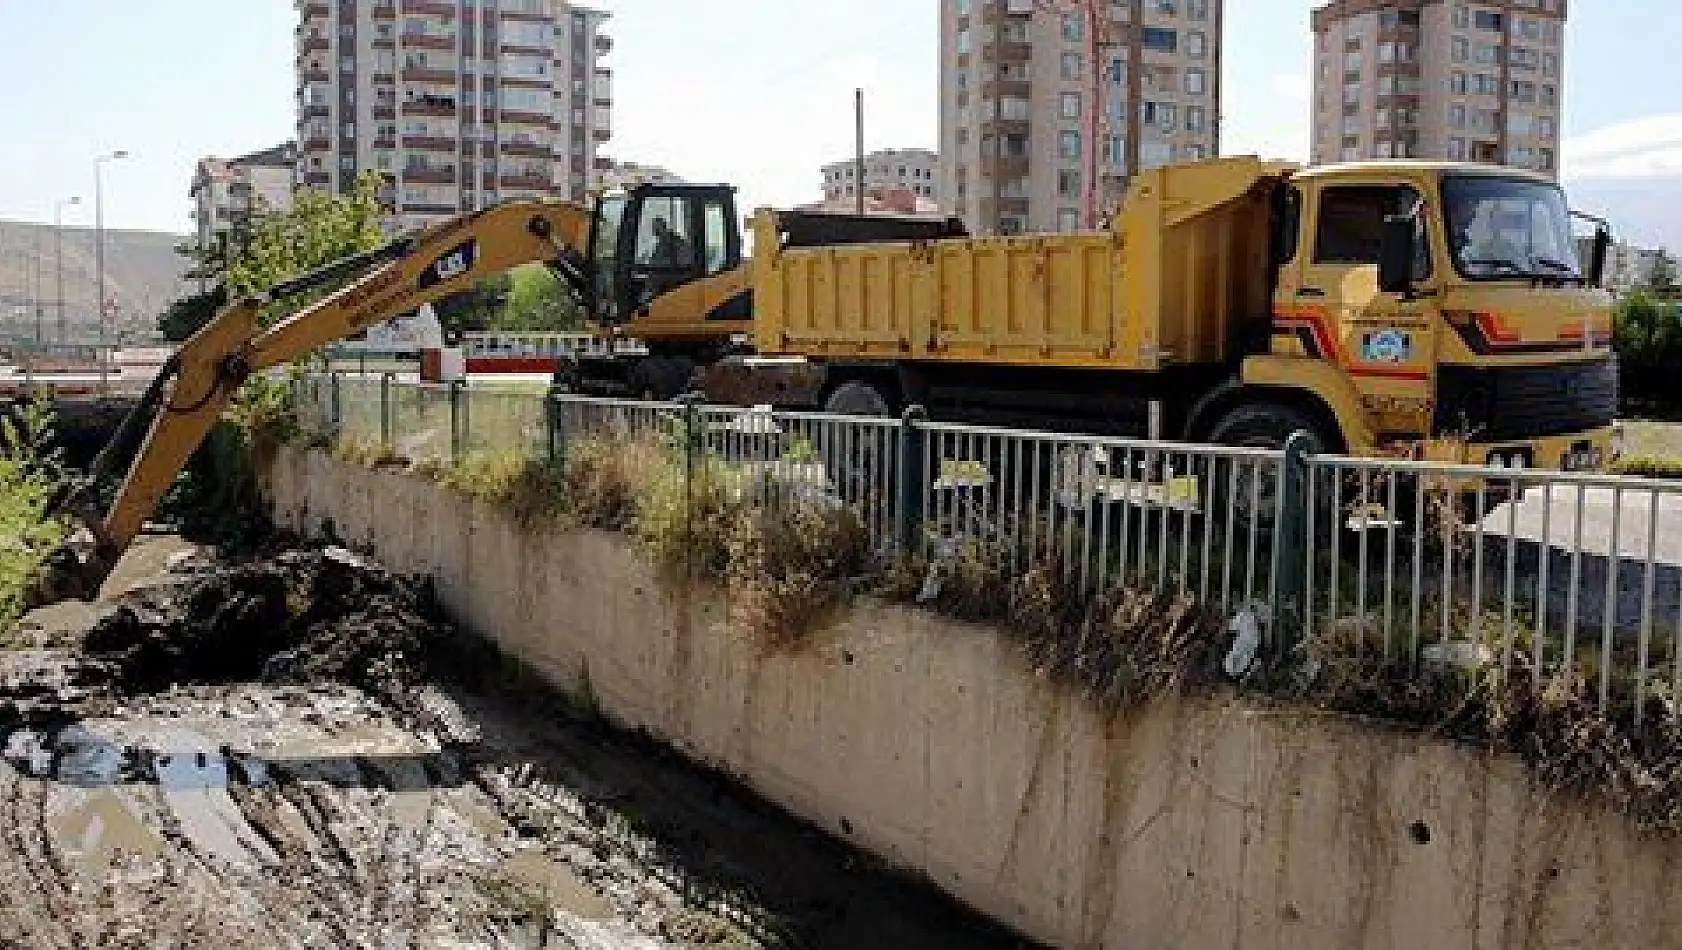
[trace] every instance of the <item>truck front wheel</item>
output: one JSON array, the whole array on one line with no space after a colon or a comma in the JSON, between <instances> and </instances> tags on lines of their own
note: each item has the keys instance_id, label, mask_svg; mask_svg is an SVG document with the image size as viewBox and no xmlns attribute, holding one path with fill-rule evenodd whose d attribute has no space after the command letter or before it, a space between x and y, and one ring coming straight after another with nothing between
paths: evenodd
<instances>
[{"instance_id":1,"label":"truck front wheel","mask_svg":"<svg viewBox=\"0 0 1682 950\"><path fill-rule=\"evenodd\" d=\"M1308 451L1312 456L1334 452L1334 442L1310 415L1291 406L1269 403L1252 403L1233 408L1212 427L1208 440L1212 444L1242 448L1282 450L1293 435L1300 432L1308 438ZM1271 531L1276 513L1279 471L1275 465L1233 460L1214 464L1212 473L1214 484L1208 495L1214 500L1213 511L1218 519L1235 518L1243 528L1253 523L1260 530Z\"/></svg>"}]
</instances>

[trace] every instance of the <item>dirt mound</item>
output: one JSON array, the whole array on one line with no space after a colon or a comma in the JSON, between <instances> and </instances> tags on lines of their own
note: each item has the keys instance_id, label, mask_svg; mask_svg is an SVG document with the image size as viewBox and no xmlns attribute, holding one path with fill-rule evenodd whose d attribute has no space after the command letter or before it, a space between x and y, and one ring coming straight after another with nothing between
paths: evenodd
<instances>
[{"instance_id":1,"label":"dirt mound","mask_svg":"<svg viewBox=\"0 0 1682 950\"><path fill-rule=\"evenodd\" d=\"M111 666L115 687L127 692L150 692L188 683L339 681L391 694L420 679L426 649L442 640L448 628L427 590L342 549L293 551L133 594L87 633L82 645L86 654Z\"/></svg>"}]
</instances>

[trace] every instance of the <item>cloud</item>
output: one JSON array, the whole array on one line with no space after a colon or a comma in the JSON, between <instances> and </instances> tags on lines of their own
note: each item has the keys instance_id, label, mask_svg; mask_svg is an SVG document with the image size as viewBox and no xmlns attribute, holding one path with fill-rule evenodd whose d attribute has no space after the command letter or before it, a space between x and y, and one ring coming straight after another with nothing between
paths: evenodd
<instances>
[{"instance_id":1,"label":"cloud","mask_svg":"<svg viewBox=\"0 0 1682 950\"><path fill-rule=\"evenodd\" d=\"M1566 140L1562 146L1562 164L1565 177L1572 179L1644 179L1682 177L1682 114L1663 114L1633 120L1597 130Z\"/></svg>"}]
</instances>

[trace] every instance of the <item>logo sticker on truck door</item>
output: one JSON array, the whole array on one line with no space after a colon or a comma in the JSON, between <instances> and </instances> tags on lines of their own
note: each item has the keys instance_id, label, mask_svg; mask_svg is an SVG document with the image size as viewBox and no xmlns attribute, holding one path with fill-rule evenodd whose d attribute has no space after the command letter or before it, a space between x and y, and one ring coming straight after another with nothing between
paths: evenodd
<instances>
[{"instance_id":1,"label":"logo sticker on truck door","mask_svg":"<svg viewBox=\"0 0 1682 950\"><path fill-rule=\"evenodd\" d=\"M1386 328L1363 333L1361 349L1362 362L1394 365L1411 362L1413 351L1411 335L1398 329Z\"/></svg>"}]
</instances>

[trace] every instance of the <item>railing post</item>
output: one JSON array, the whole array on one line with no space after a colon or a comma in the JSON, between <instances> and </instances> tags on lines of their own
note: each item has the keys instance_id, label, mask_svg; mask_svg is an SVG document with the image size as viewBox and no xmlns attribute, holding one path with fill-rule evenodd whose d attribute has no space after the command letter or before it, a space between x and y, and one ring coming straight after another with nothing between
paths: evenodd
<instances>
[{"instance_id":1,"label":"railing post","mask_svg":"<svg viewBox=\"0 0 1682 950\"><path fill-rule=\"evenodd\" d=\"M451 459L453 464L460 461L464 439L465 418L465 408L463 395L464 381L457 378L449 383L449 397L451 428Z\"/></svg>"},{"instance_id":2,"label":"railing post","mask_svg":"<svg viewBox=\"0 0 1682 950\"><path fill-rule=\"evenodd\" d=\"M1312 458L1309 452L1314 440L1308 433L1297 432L1287 441L1279 473L1272 558L1272 576L1277 579L1274 609L1274 655L1276 661L1283 661L1301 645L1306 634L1310 605L1306 603L1307 567L1302 553L1309 542L1306 534L1308 485Z\"/></svg>"},{"instance_id":3,"label":"railing post","mask_svg":"<svg viewBox=\"0 0 1682 950\"><path fill-rule=\"evenodd\" d=\"M694 578L694 551L693 520L695 465L701 440L701 399L698 394L685 393L673 401L681 407L682 416L685 491L684 522L685 577Z\"/></svg>"},{"instance_id":4,"label":"railing post","mask_svg":"<svg viewBox=\"0 0 1682 950\"><path fill-rule=\"evenodd\" d=\"M392 387L394 382L394 374L388 372L381 375L380 392L380 431L382 448L389 450L394 446L393 399Z\"/></svg>"},{"instance_id":5,"label":"railing post","mask_svg":"<svg viewBox=\"0 0 1682 950\"><path fill-rule=\"evenodd\" d=\"M339 438L342 432L342 396L339 372L329 372L330 404L330 423L332 435L335 439Z\"/></svg>"},{"instance_id":6,"label":"railing post","mask_svg":"<svg viewBox=\"0 0 1682 950\"><path fill-rule=\"evenodd\" d=\"M894 521L894 535L897 548L902 557L911 554L917 536L921 530L923 516L922 505L923 495L929 474L923 470L925 433L922 425L930 420L926 410L918 404L906 408L900 419L894 470L896 474Z\"/></svg>"},{"instance_id":7,"label":"railing post","mask_svg":"<svg viewBox=\"0 0 1682 950\"><path fill-rule=\"evenodd\" d=\"M548 458L552 467L564 466L567 452L567 439L565 409L562 390L557 386L552 385L546 393L546 417L548 441Z\"/></svg>"}]
</instances>

